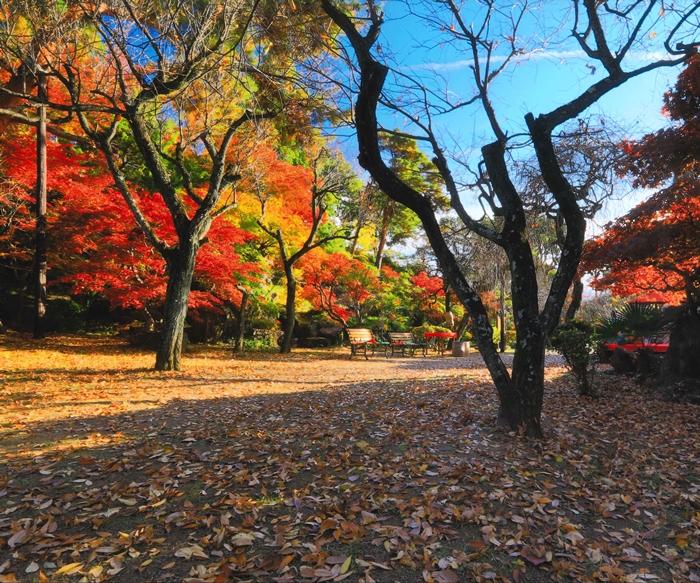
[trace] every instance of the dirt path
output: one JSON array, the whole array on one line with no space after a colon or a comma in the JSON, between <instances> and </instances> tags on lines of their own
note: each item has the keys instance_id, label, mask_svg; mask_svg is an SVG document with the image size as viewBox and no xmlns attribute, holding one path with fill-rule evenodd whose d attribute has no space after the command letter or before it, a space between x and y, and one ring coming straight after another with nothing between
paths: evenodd
<instances>
[{"instance_id":1,"label":"dirt path","mask_svg":"<svg viewBox=\"0 0 700 583\"><path fill-rule=\"evenodd\" d=\"M458 377L463 375L487 381L488 375L478 351L462 358L436 356L355 358L351 360L347 349L317 350L297 350L288 356L269 352L234 356L228 347L194 347L184 356L182 372L158 373L152 370L153 355L112 339L58 336L40 342L0 336L0 402L4 414L0 424L0 435L27 436L37 424L84 417L119 414L162 406L172 400L202 400L277 393L293 393L383 381L400 381ZM548 356L549 364L561 366L560 357Z\"/></svg>"},{"instance_id":2,"label":"dirt path","mask_svg":"<svg viewBox=\"0 0 700 583\"><path fill-rule=\"evenodd\" d=\"M131 583L160 581L196 583L251 582L453 583L466 582L535 583L557 581L636 583L649 580L689 583L700 582L700 444L697 438L700 407L653 402L639 387L620 377L597 376L604 397L596 401L580 398L557 357L548 358L543 422L547 437L535 442L494 426L498 405L493 385L479 356L349 360L347 351L299 351L284 357L275 354L232 357L226 348L196 348L186 356L182 373L153 373L153 356L108 339L59 337L40 344L7 335L0 340L0 582Z\"/></svg>"}]
</instances>

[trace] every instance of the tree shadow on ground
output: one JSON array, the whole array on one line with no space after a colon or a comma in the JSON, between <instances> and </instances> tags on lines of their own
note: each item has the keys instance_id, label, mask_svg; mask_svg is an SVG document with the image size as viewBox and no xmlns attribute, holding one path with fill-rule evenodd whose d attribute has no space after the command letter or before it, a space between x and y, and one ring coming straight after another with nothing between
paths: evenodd
<instances>
[{"instance_id":1,"label":"tree shadow on ground","mask_svg":"<svg viewBox=\"0 0 700 583\"><path fill-rule=\"evenodd\" d=\"M348 559L353 578L366 574L379 583L424 581L427 570L436 581L513 579L513 571L525 569L520 581L605 579L605 568L615 563L619 578L641 573L682 581L696 571L700 551L693 536L699 525L695 507L699 493L697 421L700 408L686 405L656 407L641 399L638 388L619 379L607 379L603 400L579 399L570 378L558 372L547 381L545 408L547 438L538 442L493 427L497 406L495 391L486 373L444 376L463 359L436 359L436 377L335 382L315 389L220 398L172 399L147 409L78 416L22 426L22 434L7 435L0 443L3 453L0 494L0 565L23 581L34 563L47 574L74 569L89 580L105 574L117 583L138 581L256 579L263 581L321 579ZM420 364L418 358L392 359L408 371ZM164 378L191 384L186 373ZM52 581L75 580L72 575L56 575Z\"/></svg>"}]
</instances>

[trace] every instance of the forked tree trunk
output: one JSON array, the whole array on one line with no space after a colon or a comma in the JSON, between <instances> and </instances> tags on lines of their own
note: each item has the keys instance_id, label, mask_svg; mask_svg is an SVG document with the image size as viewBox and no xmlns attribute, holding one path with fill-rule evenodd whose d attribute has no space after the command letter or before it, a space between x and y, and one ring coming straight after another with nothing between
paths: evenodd
<instances>
[{"instance_id":1,"label":"forked tree trunk","mask_svg":"<svg viewBox=\"0 0 700 583\"><path fill-rule=\"evenodd\" d=\"M183 338L189 297L199 244L191 244L182 245L170 253L167 258L167 262L169 273L164 307L163 324L160 342L156 357L155 369L161 371L180 370Z\"/></svg>"},{"instance_id":2,"label":"forked tree trunk","mask_svg":"<svg viewBox=\"0 0 700 583\"><path fill-rule=\"evenodd\" d=\"M545 339L557 324L570 285L575 275L583 244L585 221L576 203L576 195L561 171L552 143L551 132L561 122L574 117L597 98L593 93L571 104L566 112L556 110L555 121L545 116L535 118L529 113L526 120L537 155L542 176L566 218L567 234L559 265L544 310L539 312L537 280L532 252L526 237L527 227L523 202L510 179L505 159L505 136L481 148L491 186L502 206L504 224L501 232L485 231L482 225L461 213L467 227L482 233L502 247L507 254L511 271L511 294L516 335L516 345L512 373L508 371L493 342L493 330L480 297L466 280L458 262L443 237L438 220L427 198L400 180L382 159L378 129L377 108L389 68L372 57L371 48L379 37L382 19L370 8L372 22L364 36L355 27L353 21L330 0L321 0L323 9L345 33L354 50L360 70L360 84L355 106L355 115L360 165L365 168L386 195L414 211L420 219L443 273L459 300L469 311L480 352L493 379L500 401L499 422L532 437L540 437L542 433L540 420L543 396ZM459 193L442 151L434 143L435 163L450 193L453 207L460 209ZM487 113L494 113L486 103Z\"/></svg>"}]
</instances>

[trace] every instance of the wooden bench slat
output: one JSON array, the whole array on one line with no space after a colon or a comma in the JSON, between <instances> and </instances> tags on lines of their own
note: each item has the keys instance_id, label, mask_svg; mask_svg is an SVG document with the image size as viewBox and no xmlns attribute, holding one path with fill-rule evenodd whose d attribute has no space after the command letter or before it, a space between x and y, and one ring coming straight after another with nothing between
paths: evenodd
<instances>
[{"instance_id":1,"label":"wooden bench slat","mask_svg":"<svg viewBox=\"0 0 700 583\"><path fill-rule=\"evenodd\" d=\"M404 357L408 348L411 351L411 355L414 355L417 348L422 348L424 357L426 354L426 343L424 342L416 341L412 333L410 332L390 332L388 333L390 340L392 357L396 349L400 349Z\"/></svg>"},{"instance_id":2,"label":"wooden bench slat","mask_svg":"<svg viewBox=\"0 0 700 583\"><path fill-rule=\"evenodd\" d=\"M368 355L367 350L370 349L373 356L377 347L384 347L385 352L385 356L388 356L388 343L376 340L373 335L371 329L361 328L358 329L348 329L348 334L350 341L351 352L350 357L351 358L357 354L358 350L362 350L366 360L368 360Z\"/></svg>"}]
</instances>

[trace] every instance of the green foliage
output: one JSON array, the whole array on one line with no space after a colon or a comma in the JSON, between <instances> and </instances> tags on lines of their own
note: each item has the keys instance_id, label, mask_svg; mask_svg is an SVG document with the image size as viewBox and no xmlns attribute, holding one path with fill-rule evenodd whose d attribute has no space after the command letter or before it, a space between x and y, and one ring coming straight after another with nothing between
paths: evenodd
<instances>
[{"instance_id":1,"label":"green foliage","mask_svg":"<svg viewBox=\"0 0 700 583\"><path fill-rule=\"evenodd\" d=\"M416 338L423 338L424 333L437 332L451 332L451 330L445 327L427 324L420 325L422 326L415 327L411 330Z\"/></svg>"},{"instance_id":2,"label":"green foliage","mask_svg":"<svg viewBox=\"0 0 700 583\"><path fill-rule=\"evenodd\" d=\"M444 209L449 208L449 200L443 192L444 183L438 169L426 154L420 148L416 139L395 134L384 137L380 143L385 155L389 158L389 165L403 181L415 190L424 194L436 208Z\"/></svg>"},{"instance_id":3,"label":"green foliage","mask_svg":"<svg viewBox=\"0 0 700 583\"><path fill-rule=\"evenodd\" d=\"M278 303L261 296L254 295L250 297L250 302L248 310L248 326L250 329L275 330L279 324L278 318L280 317L281 307Z\"/></svg>"},{"instance_id":4,"label":"green foliage","mask_svg":"<svg viewBox=\"0 0 700 583\"><path fill-rule=\"evenodd\" d=\"M589 365L595 345L594 331L591 325L581 320L574 320L557 326L551 339L554 349L564 357L569 367L579 382L579 390L581 395L592 397L599 397L598 391L593 387L589 377Z\"/></svg>"},{"instance_id":5,"label":"green foliage","mask_svg":"<svg viewBox=\"0 0 700 583\"><path fill-rule=\"evenodd\" d=\"M662 310L654 305L637 303L628 303L618 310L609 318L601 322L596 331L596 335L605 342L617 339L621 335L625 335L625 339L632 342L658 332L664 321Z\"/></svg>"},{"instance_id":6,"label":"green foliage","mask_svg":"<svg viewBox=\"0 0 700 583\"><path fill-rule=\"evenodd\" d=\"M261 352L271 351L278 352L279 348L273 335L267 335L259 338L246 338L243 342L243 352Z\"/></svg>"}]
</instances>

